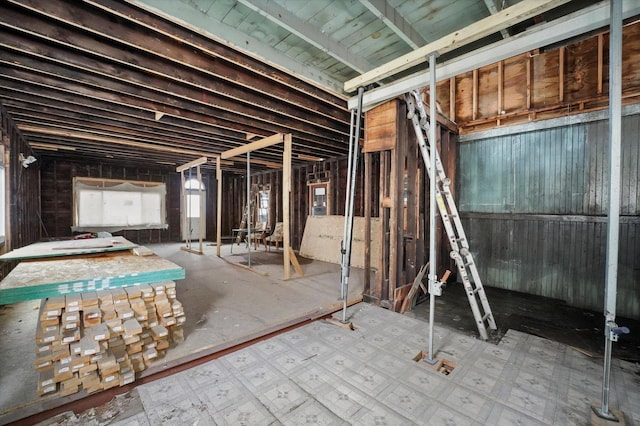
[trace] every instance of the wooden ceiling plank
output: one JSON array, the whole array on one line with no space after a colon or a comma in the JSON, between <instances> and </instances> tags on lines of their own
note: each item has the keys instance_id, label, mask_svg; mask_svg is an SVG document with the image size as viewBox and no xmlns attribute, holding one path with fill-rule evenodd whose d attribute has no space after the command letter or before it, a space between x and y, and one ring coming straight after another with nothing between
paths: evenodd
<instances>
[{"instance_id":1,"label":"wooden ceiling plank","mask_svg":"<svg viewBox=\"0 0 640 426\"><path fill-rule=\"evenodd\" d=\"M435 51L442 54L453 50L530 18L563 4L571 0L524 0L518 3L437 40L359 76L345 82L344 87L345 92L354 92L357 88L371 84L427 61L427 55Z\"/></svg>"}]
</instances>

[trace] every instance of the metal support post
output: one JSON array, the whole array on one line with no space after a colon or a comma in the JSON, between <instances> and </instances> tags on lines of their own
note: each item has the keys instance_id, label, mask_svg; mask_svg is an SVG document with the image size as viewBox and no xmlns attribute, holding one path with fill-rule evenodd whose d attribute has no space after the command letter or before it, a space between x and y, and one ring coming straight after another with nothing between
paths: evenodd
<instances>
[{"instance_id":1,"label":"metal support post","mask_svg":"<svg viewBox=\"0 0 640 426\"><path fill-rule=\"evenodd\" d=\"M349 152L349 159L347 181L347 189L345 203L345 222L343 239L342 244L341 287L341 296L343 300L342 323L346 324L348 322L346 316L348 293L348 283L350 272L351 252L353 228L355 195L355 189L359 151L359 145L362 109L362 102L364 87L358 88L358 107L355 116L355 124L352 114L352 128L350 133Z\"/></svg>"},{"instance_id":2,"label":"metal support post","mask_svg":"<svg viewBox=\"0 0 640 426\"><path fill-rule=\"evenodd\" d=\"M250 153L248 150L247 155L247 171L246 175L247 183L246 187L247 195L247 231L246 235L248 252L248 267L251 267L251 213L251 197L250 166Z\"/></svg>"},{"instance_id":3,"label":"metal support post","mask_svg":"<svg viewBox=\"0 0 640 426\"><path fill-rule=\"evenodd\" d=\"M610 0L610 31L609 100L609 193L606 264L605 279L605 304L604 308L605 324L604 330L605 338L605 350L601 407L592 406L594 413L601 418L618 421L616 417L609 409L609 401L612 343L625 328L618 328L615 323L616 311L619 233L621 164L621 110L622 18L622 0Z\"/></svg>"},{"instance_id":4,"label":"metal support post","mask_svg":"<svg viewBox=\"0 0 640 426\"><path fill-rule=\"evenodd\" d=\"M429 131L430 161L431 159L429 226L430 230L429 241L429 262L430 268L428 280L428 288L430 295L429 330L429 344L427 357L426 361L432 364L435 363L433 344L436 288L438 285L437 270L436 237L436 216L438 208L436 202L436 181L437 177L436 168L437 137L436 132L437 127L436 112L436 59L438 55L437 51L429 54L430 94L430 112L429 116L430 122Z\"/></svg>"}]
</instances>

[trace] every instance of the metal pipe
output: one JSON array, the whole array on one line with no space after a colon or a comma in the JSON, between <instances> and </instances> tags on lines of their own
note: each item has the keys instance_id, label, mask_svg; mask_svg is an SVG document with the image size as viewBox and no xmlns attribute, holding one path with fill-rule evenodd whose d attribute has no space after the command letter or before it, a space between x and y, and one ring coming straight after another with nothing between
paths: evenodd
<instances>
[{"instance_id":1,"label":"metal pipe","mask_svg":"<svg viewBox=\"0 0 640 426\"><path fill-rule=\"evenodd\" d=\"M247 153L247 174L246 172L247 178L247 189L246 187L247 193L247 234L246 234L248 253L248 267L251 267L251 250L250 246L251 240L250 242L251 236L251 204L250 185L251 187L250 178L250 150Z\"/></svg>"},{"instance_id":2,"label":"metal pipe","mask_svg":"<svg viewBox=\"0 0 640 426\"><path fill-rule=\"evenodd\" d=\"M436 213L437 209L436 198L436 181L437 177L436 168L437 137L436 132L437 125L436 112L436 64L437 52L434 52L429 55L430 92L429 135L430 157L431 163L430 167L431 171L430 176L430 198L429 221L430 232L429 239L429 290L430 296L428 361L432 362L435 360L433 348L434 320L435 320L435 296L434 292L437 281L436 228Z\"/></svg>"},{"instance_id":3,"label":"metal pipe","mask_svg":"<svg viewBox=\"0 0 640 426\"><path fill-rule=\"evenodd\" d=\"M343 238L341 244L341 277L340 300L346 299L345 293L345 283L346 253L345 244L349 234L349 223L347 219L347 216L350 209L350 198L349 196L351 188L351 182L350 178L352 166L354 132L354 128L356 109L351 109L348 157L348 165L345 193L344 221Z\"/></svg>"},{"instance_id":4,"label":"metal pipe","mask_svg":"<svg viewBox=\"0 0 640 426\"><path fill-rule=\"evenodd\" d=\"M352 133L353 149L353 153L350 166L350 175L347 176L351 181L349 185L350 192L346 195L349 199L348 204L348 210L345 214L345 221L348 232L343 241L344 249L344 257L342 274L343 282L342 290L343 300L342 322L347 323L346 315L348 294L348 283L350 272L351 252L354 216L355 190L359 152L359 140L361 123L362 109L362 99L365 88L361 87L358 90L358 95L359 101L355 121L355 126Z\"/></svg>"},{"instance_id":5,"label":"metal pipe","mask_svg":"<svg viewBox=\"0 0 640 426\"><path fill-rule=\"evenodd\" d=\"M621 157L621 129L622 53L622 0L611 0L610 4L609 91L609 192L606 265L605 276L605 303L604 307L605 325L604 329L605 337L605 349L602 394L602 403L600 408L593 407L594 412L600 417L608 419L617 419L609 410L609 396L610 386L612 341L617 338L611 330L615 327L617 286L620 207Z\"/></svg>"}]
</instances>

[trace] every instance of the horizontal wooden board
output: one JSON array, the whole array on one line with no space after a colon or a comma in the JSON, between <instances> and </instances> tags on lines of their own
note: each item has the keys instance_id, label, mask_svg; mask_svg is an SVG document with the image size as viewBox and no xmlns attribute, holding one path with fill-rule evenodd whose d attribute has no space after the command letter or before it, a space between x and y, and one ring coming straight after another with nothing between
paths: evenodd
<instances>
[{"instance_id":1,"label":"horizontal wooden board","mask_svg":"<svg viewBox=\"0 0 640 426\"><path fill-rule=\"evenodd\" d=\"M156 255L140 257L127 251L104 254L103 256L86 258L78 257L59 260L47 260L19 263L0 284L0 305L29 300L107 289L182 279L186 276L183 268Z\"/></svg>"},{"instance_id":2,"label":"horizontal wooden board","mask_svg":"<svg viewBox=\"0 0 640 426\"><path fill-rule=\"evenodd\" d=\"M68 256L127 250L137 247L138 245L127 240L119 235L115 237L72 240L54 241L35 243L9 252L0 256L0 260L6 261L43 258L51 257Z\"/></svg>"},{"instance_id":3,"label":"horizontal wooden board","mask_svg":"<svg viewBox=\"0 0 640 426\"><path fill-rule=\"evenodd\" d=\"M363 152L374 152L391 149L395 148L397 137L396 126L399 105L397 100L393 101L387 102L367 112L365 116L365 140Z\"/></svg>"},{"instance_id":4,"label":"horizontal wooden board","mask_svg":"<svg viewBox=\"0 0 640 426\"><path fill-rule=\"evenodd\" d=\"M341 264L341 244L344 232L344 216L338 215L331 216L308 216L300 249L300 256L337 264ZM354 217L352 247L351 266L364 269L364 231L365 219L361 217ZM379 259L380 248L379 243L380 223L378 218L371 218L371 259Z\"/></svg>"}]
</instances>

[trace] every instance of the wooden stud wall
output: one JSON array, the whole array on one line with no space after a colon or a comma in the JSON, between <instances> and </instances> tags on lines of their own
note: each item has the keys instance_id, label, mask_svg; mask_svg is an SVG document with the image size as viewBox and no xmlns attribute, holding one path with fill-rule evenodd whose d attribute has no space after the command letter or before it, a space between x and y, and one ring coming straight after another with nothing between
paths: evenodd
<instances>
[{"instance_id":1,"label":"wooden stud wall","mask_svg":"<svg viewBox=\"0 0 640 426\"><path fill-rule=\"evenodd\" d=\"M5 155L5 201L6 205L1 207L5 209L5 240L0 247L0 253L4 253L23 246L39 241L41 226L39 217L40 213L40 159L26 168L22 167L19 157L20 153L28 156L33 154L22 135L4 107L0 103L0 133ZM0 279L4 278L15 266L15 262L0 262Z\"/></svg>"},{"instance_id":2,"label":"wooden stud wall","mask_svg":"<svg viewBox=\"0 0 640 426\"><path fill-rule=\"evenodd\" d=\"M460 134L507 125L562 116L569 114L607 108L608 102L608 31L583 39L577 40L565 45L544 51L538 49L460 75L438 84L438 101L444 114L459 125ZM623 104L640 102L640 21L623 27Z\"/></svg>"}]
</instances>

